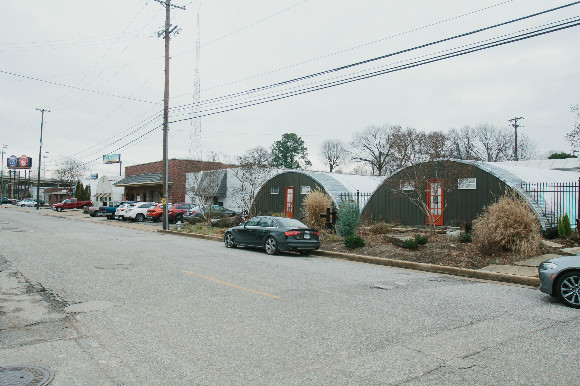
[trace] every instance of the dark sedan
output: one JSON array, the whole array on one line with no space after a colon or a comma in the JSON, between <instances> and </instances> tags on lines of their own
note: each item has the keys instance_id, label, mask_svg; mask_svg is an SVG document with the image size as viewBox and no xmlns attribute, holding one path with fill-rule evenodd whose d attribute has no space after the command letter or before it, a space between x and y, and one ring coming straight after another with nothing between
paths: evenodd
<instances>
[{"instance_id":1,"label":"dark sedan","mask_svg":"<svg viewBox=\"0 0 580 386\"><path fill-rule=\"evenodd\" d=\"M266 252L270 255L276 254L280 251L296 251L302 254L305 254L320 247L318 232L295 219L281 217L263 216L259 216L251 219L241 225L227 229L224 236L224 243L227 248L233 248L237 246L243 246L265 248Z\"/></svg>"},{"instance_id":2,"label":"dark sedan","mask_svg":"<svg viewBox=\"0 0 580 386\"><path fill-rule=\"evenodd\" d=\"M539 266L540 291L559 298L568 306L576 308L580 308L580 256L561 256L544 261Z\"/></svg>"}]
</instances>

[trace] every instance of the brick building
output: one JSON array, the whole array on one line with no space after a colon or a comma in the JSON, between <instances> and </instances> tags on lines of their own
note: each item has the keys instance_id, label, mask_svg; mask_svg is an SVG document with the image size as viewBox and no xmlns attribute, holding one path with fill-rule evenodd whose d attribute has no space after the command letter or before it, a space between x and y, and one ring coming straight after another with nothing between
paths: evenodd
<instances>
[{"instance_id":1,"label":"brick building","mask_svg":"<svg viewBox=\"0 0 580 386\"><path fill-rule=\"evenodd\" d=\"M125 178L114 184L117 187L125 187L125 200L143 201L160 202L163 195L163 171L164 165L163 161L159 161L149 163L125 167ZM217 162L213 162L177 159L169 159L168 164L169 173L168 180L168 203L184 202L186 197L186 174L188 173L225 168L230 166Z\"/></svg>"}]
</instances>

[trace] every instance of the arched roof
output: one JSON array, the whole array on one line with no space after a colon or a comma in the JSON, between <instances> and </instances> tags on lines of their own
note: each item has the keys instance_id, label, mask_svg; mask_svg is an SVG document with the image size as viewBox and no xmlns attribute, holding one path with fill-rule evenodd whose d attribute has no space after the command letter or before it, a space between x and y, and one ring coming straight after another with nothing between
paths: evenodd
<instances>
[{"instance_id":1,"label":"arched roof","mask_svg":"<svg viewBox=\"0 0 580 386\"><path fill-rule=\"evenodd\" d=\"M341 201L340 195L347 193L352 195L356 195L357 191L361 193L372 193L381 185L385 177L354 175L335 173L307 171L303 170L283 169L270 178L289 172L302 174L311 178L323 187L326 193L330 195L337 206Z\"/></svg>"}]
</instances>

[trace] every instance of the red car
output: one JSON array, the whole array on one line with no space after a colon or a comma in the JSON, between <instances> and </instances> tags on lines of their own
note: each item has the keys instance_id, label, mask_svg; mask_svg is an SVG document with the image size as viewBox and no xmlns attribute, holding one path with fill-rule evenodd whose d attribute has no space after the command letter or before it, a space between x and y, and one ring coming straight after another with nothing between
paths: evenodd
<instances>
[{"instance_id":1,"label":"red car","mask_svg":"<svg viewBox=\"0 0 580 386\"><path fill-rule=\"evenodd\" d=\"M163 204L156 204L156 205L149 208L146 213L146 217L147 219L151 219L152 221L157 222L161 220L163 212ZM168 207L171 208L171 204L168 204Z\"/></svg>"},{"instance_id":2,"label":"red car","mask_svg":"<svg viewBox=\"0 0 580 386\"><path fill-rule=\"evenodd\" d=\"M172 205L172 206L168 211L168 220L170 223L175 222L183 222L183 217L185 212L190 209L191 209L197 206L196 205L192 203L177 203Z\"/></svg>"}]
</instances>

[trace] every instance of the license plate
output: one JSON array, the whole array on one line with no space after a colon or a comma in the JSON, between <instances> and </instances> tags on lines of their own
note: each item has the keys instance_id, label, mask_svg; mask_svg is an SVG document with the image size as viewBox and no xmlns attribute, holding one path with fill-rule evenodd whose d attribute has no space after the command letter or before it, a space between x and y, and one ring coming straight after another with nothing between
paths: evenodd
<instances>
[{"instance_id":1,"label":"license plate","mask_svg":"<svg viewBox=\"0 0 580 386\"><path fill-rule=\"evenodd\" d=\"M310 234L304 234L304 239L310 239Z\"/></svg>"}]
</instances>

